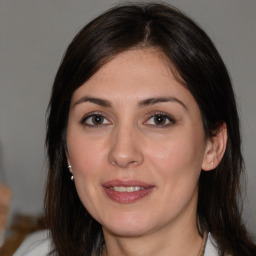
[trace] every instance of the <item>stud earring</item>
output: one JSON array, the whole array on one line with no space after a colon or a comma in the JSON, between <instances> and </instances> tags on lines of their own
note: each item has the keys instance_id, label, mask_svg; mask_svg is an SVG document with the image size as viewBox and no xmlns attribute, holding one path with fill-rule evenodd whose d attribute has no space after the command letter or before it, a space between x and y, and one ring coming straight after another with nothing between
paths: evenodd
<instances>
[{"instance_id":1,"label":"stud earring","mask_svg":"<svg viewBox=\"0 0 256 256\"><path fill-rule=\"evenodd\" d=\"M68 165L68 168L70 172L72 174L72 170L72 166L70 165ZM74 176L73 175L71 175L71 178L70 178L72 182L74 180Z\"/></svg>"}]
</instances>

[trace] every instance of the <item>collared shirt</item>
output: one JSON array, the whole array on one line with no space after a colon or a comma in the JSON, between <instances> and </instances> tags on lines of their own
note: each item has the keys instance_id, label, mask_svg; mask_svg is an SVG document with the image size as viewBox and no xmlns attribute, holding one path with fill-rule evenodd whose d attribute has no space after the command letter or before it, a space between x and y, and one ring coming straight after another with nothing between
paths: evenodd
<instances>
[{"instance_id":1,"label":"collared shirt","mask_svg":"<svg viewBox=\"0 0 256 256\"><path fill-rule=\"evenodd\" d=\"M49 237L49 231L45 230L43 231L39 231L32 234L27 237L16 252L12 255L15 256L47 256L52 249L51 240ZM210 234L209 234L207 239L204 256L218 256L218 253L213 239Z\"/></svg>"}]
</instances>

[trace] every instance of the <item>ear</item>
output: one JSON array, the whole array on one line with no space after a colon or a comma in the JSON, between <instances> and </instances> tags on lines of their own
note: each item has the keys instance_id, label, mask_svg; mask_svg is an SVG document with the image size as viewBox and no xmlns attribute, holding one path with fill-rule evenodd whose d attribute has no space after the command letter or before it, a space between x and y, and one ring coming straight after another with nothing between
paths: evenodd
<instances>
[{"instance_id":1,"label":"ear","mask_svg":"<svg viewBox=\"0 0 256 256\"><path fill-rule=\"evenodd\" d=\"M205 153L202 165L202 170L207 171L209 171L216 168L220 162L225 152L227 143L227 130L226 123L222 123L219 127L215 134L211 137L207 139L207 141Z\"/></svg>"}]
</instances>

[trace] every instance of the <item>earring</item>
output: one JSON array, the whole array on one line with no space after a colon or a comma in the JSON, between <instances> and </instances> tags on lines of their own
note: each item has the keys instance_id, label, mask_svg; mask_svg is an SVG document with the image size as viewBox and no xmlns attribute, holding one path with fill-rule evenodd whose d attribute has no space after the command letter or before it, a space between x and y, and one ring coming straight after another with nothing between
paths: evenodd
<instances>
[{"instance_id":1,"label":"earring","mask_svg":"<svg viewBox=\"0 0 256 256\"><path fill-rule=\"evenodd\" d=\"M70 173L72 173L72 166L70 165L68 165L68 170L69 168ZM70 179L71 179L72 182L74 179L73 175L72 174Z\"/></svg>"}]
</instances>

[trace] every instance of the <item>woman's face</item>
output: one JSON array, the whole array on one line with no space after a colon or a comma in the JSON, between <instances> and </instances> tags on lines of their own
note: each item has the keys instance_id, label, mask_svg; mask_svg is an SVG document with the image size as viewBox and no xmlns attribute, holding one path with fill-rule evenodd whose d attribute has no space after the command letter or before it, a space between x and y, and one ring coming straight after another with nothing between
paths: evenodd
<instances>
[{"instance_id":1,"label":"woman's face","mask_svg":"<svg viewBox=\"0 0 256 256\"><path fill-rule=\"evenodd\" d=\"M180 225L185 228L196 220L197 193L197 185L202 166L204 162L208 143L204 133L199 107L190 92L176 80L166 63L154 49L141 49L123 52L101 68L94 76L75 91L72 98L67 131L68 161L71 165L78 194L83 204L88 211L103 227L104 232L109 232L121 236L137 236L162 230L174 229Z\"/></svg>"}]
</instances>

